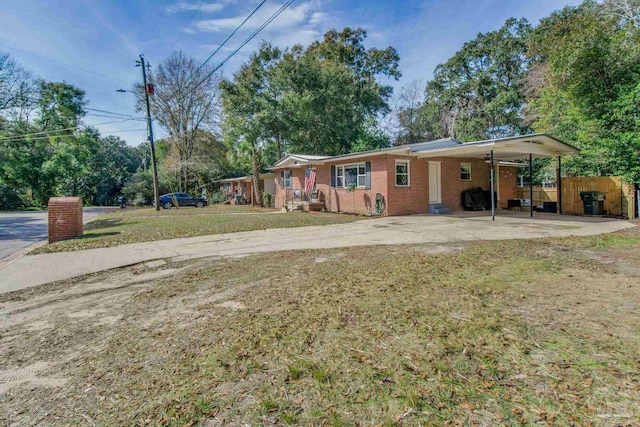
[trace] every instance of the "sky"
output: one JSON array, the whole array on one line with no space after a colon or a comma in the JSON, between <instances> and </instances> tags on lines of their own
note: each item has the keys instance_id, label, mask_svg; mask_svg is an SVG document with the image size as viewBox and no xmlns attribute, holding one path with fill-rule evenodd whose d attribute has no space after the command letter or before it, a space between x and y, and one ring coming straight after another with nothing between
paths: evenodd
<instances>
[{"instance_id":1,"label":"sky","mask_svg":"<svg viewBox=\"0 0 640 427\"><path fill-rule=\"evenodd\" d=\"M180 50L203 62L262 0L0 0L0 53L8 53L24 67L45 80L67 82L85 90L89 108L121 113L136 118L143 117L143 112L136 111L133 94L116 92L117 89L131 89L134 83L141 81L141 70L134 65L141 52L153 68L174 50ZM479 33L496 30L510 17L524 17L534 24L555 10L581 3L575 0L341 0L296 0L255 38L226 62L222 69L224 77L230 77L264 39L282 48L298 44L306 45L318 39L328 30L361 27L367 31L366 47L395 47L399 53L402 76L399 81L389 81L396 91L413 80L428 81L437 65L444 62ZM136 146L146 139L145 123L137 120L117 121L97 111L90 111L84 122L99 129L103 136L112 133ZM286 0L268 0L211 60L219 64L259 26L284 4ZM154 124L156 135L165 133Z\"/></svg>"}]
</instances>

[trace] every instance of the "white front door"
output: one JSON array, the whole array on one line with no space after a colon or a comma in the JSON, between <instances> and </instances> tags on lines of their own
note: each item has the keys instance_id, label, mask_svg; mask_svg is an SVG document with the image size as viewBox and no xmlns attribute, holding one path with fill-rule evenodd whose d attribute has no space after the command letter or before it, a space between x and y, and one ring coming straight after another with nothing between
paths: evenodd
<instances>
[{"instance_id":1,"label":"white front door","mask_svg":"<svg viewBox=\"0 0 640 427\"><path fill-rule=\"evenodd\" d=\"M442 200L441 195L441 162L437 161L429 161L429 204L437 203L441 203Z\"/></svg>"}]
</instances>

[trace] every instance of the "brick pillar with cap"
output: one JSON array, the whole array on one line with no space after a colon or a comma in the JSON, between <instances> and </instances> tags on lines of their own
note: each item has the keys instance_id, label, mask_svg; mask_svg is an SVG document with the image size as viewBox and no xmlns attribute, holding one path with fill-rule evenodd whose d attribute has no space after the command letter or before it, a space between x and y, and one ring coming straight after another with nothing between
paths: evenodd
<instances>
[{"instance_id":1,"label":"brick pillar with cap","mask_svg":"<svg viewBox=\"0 0 640 427\"><path fill-rule=\"evenodd\" d=\"M49 243L69 239L83 235L83 210L82 199L79 197L51 197L48 203L48 233Z\"/></svg>"}]
</instances>

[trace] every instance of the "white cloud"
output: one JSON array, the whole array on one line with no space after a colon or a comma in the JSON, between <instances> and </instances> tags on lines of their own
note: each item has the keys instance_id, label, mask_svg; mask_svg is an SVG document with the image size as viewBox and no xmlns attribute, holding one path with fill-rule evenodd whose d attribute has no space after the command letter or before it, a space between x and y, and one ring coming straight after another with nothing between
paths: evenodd
<instances>
[{"instance_id":1,"label":"white cloud","mask_svg":"<svg viewBox=\"0 0 640 427\"><path fill-rule=\"evenodd\" d=\"M295 6L291 6L286 9L274 20L268 26L271 30L278 29L289 29L306 23L310 23L313 13L318 7L315 1L309 1ZM196 32L209 32L214 33L231 31L240 25L246 18L247 14L242 14L228 18L201 20L194 23L192 29ZM244 26L244 30L255 30L266 21L284 5L282 4L267 3L261 8L256 13Z\"/></svg>"},{"instance_id":2,"label":"white cloud","mask_svg":"<svg viewBox=\"0 0 640 427\"><path fill-rule=\"evenodd\" d=\"M321 24L327 21L328 18L328 14L324 12L319 12L317 11L312 13L310 19L309 18L309 23L313 25L317 24Z\"/></svg>"},{"instance_id":3,"label":"white cloud","mask_svg":"<svg viewBox=\"0 0 640 427\"><path fill-rule=\"evenodd\" d=\"M189 11L197 11L205 13L210 13L217 12L225 8L225 4L221 3L206 3L202 2L198 3L190 3L183 1L181 1L166 7L165 10L167 13L172 14Z\"/></svg>"}]
</instances>

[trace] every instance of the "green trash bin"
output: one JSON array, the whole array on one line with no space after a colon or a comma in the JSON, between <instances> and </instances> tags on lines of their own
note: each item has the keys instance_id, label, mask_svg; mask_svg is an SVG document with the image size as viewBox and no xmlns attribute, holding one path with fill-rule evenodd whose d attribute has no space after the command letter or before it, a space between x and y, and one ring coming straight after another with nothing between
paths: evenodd
<instances>
[{"instance_id":1,"label":"green trash bin","mask_svg":"<svg viewBox=\"0 0 640 427\"><path fill-rule=\"evenodd\" d=\"M597 191L585 191L580 193L580 196L583 202L584 214L587 215L604 215L607 213L604 209L604 202L606 198L606 193Z\"/></svg>"}]
</instances>

